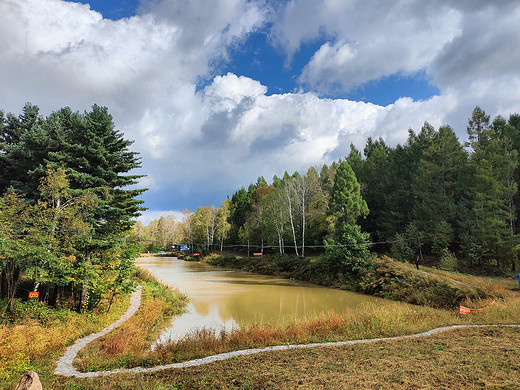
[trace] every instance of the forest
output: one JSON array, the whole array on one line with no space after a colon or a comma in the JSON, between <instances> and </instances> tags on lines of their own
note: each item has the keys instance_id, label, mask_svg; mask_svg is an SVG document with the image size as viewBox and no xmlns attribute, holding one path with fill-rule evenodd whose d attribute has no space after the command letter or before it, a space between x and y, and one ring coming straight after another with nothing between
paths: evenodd
<instances>
[{"instance_id":1,"label":"forest","mask_svg":"<svg viewBox=\"0 0 520 390\"><path fill-rule=\"evenodd\" d=\"M302 172L274 176L270 184L262 176L246 188L242 187L216 207L203 205L192 212L186 209L181 221L165 215L146 226L135 220L145 208L137 197L146 190L134 187L140 177L129 172L141 165L138 154L128 149L132 143L116 130L107 108L96 106L82 114L65 107L46 117L40 116L38 107L28 103L20 115L0 113L0 302L12 311L17 298L37 290L48 304L68 304L80 311L92 309L101 299L131 290L132 259L141 251L168 250L172 245L183 243L204 255L216 252L241 255L248 259L255 253L263 255L270 272L292 271L295 276L316 280L311 275L323 275L328 285L341 278L359 279L374 264L373 255L387 255L399 261L420 261L443 269L490 273L512 272L519 269L519 234L517 225L520 197L519 193L520 114L491 119L479 106L473 110L467 126L467 141L462 143L448 125L436 129L426 122L418 133L410 130L405 145L390 146L382 139L368 139L362 152L351 146L344 159Z\"/></svg>"},{"instance_id":2,"label":"forest","mask_svg":"<svg viewBox=\"0 0 520 390\"><path fill-rule=\"evenodd\" d=\"M467 141L460 142L451 126L445 125L436 129L426 122L418 133L410 129L406 144L393 146L387 145L383 139L368 139L362 152L352 145L343 160L319 167L311 167L305 172L285 173L268 183L263 176L246 188L242 187L221 203L220 207L200 206L193 213L185 209L183 220L176 220L171 216L159 218L145 227L138 221L130 235L148 246L148 250L166 250L173 243L187 243L198 250L238 251L242 253L285 254L298 256L319 255L328 268L334 268L334 258L348 257L349 267L356 266L355 258L366 258L369 253L386 254L400 261L413 261L419 256L421 261L452 270L471 270L484 273L518 271L520 246L517 224L520 200L519 191L520 114L511 114L508 119L498 116L492 120L480 107L475 107L467 124Z\"/></svg>"},{"instance_id":3,"label":"forest","mask_svg":"<svg viewBox=\"0 0 520 390\"><path fill-rule=\"evenodd\" d=\"M40 116L38 106L27 103L20 115L0 113L0 248L0 310L14 311L17 297L27 298L29 292L39 293L39 300L52 305L63 305L75 307L79 311L91 310L101 299L131 290L132 284L128 278L137 248L125 242L125 236L142 210L142 201L136 198L145 189L124 189L136 184L140 176L127 173L140 166L138 155L128 149L132 142L124 139L121 133L116 130L111 116L106 108L94 105L91 111L82 114L65 107L46 117Z\"/></svg>"}]
</instances>

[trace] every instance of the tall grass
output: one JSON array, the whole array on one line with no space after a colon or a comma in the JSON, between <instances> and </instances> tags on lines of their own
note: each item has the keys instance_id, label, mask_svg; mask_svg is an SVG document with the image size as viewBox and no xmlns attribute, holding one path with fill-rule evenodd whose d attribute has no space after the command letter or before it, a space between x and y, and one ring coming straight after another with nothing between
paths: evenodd
<instances>
[{"instance_id":1,"label":"tall grass","mask_svg":"<svg viewBox=\"0 0 520 390\"><path fill-rule=\"evenodd\" d=\"M0 388L6 388L14 381L18 380L23 372L31 369L39 372L51 370L67 345L73 343L76 339L99 330L116 320L124 311L128 305L129 297L117 297L110 312L103 309L98 313L79 314L70 310L53 311L44 304L35 302L27 304L24 308L17 307L19 311L24 311L26 315L18 318L15 324L8 324L0 325ZM41 313L48 313L47 317L40 321ZM17 306L23 306L18 301Z\"/></svg>"}]
</instances>

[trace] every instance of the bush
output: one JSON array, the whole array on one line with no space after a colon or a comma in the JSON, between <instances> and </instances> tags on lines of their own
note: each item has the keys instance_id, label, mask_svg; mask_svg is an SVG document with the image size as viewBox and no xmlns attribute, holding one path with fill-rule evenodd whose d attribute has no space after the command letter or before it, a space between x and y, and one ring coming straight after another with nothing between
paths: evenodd
<instances>
[{"instance_id":1,"label":"bush","mask_svg":"<svg viewBox=\"0 0 520 390\"><path fill-rule=\"evenodd\" d=\"M458 263L457 259L454 254L447 250L444 250L441 257L439 264L439 268L446 271L454 271L457 267Z\"/></svg>"},{"instance_id":2,"label":"bush","mask_svg":"<svg viewBox=\"0 0 520 390\"><path fill-rule=\"evenodd\" d=\"M345 225L342 229L340 236L336 239L325 240L325 253L322 258L322 267L330 274L334 275L339 273L347 275L352 278L357 277L364 268L366 268L367 262L370 256L369 245L369 237L368 233L363 233L358 225Z\"/></svg>"},{"instance_id":3,"label":"bush","mask_svg":"<svg viewBox=\"0 0 520 390\"><path fill-rule=\"evenodd\" d=\"M390 253L391 257L397 260L404 262L409 262L413 260L414 256L414 250L409 246L409 242L404 234L397 233L395 236L395 241L392 243Z\"/></svg>"}]
</instances>

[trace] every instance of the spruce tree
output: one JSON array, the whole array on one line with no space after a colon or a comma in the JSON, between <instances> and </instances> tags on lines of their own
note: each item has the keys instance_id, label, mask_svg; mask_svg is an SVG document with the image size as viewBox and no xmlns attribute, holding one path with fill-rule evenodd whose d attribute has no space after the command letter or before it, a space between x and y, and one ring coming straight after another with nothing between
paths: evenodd
<instances>
[{"instance_id":1,"label":"spruce tree","mask_svg":"<svg viewBox=\"0 0 520 390\"><path fill-rule=\"evenodd\" d=\"M131 175L127 173L141 166L137 153L129 150L132 142L123 138L122 134L116 130L111 116L108 112L107 108L94 105L91 111L81 115L73 112L68 108L60 110L57 114L60 123L65 132L59 151L50 153L49 158L55 165L65 164L71 189L78 192L86 190L93 191L99 198L101 205L94 214L94 219L98 222L95 234L104 236L119 235L129 230L133 224L133 220L145 209L140 206L143 202L136 198L146 190L142 189L126 189L136 184L141 175Z\"/></svg>"},{"instance_id":2,"label":"spruce tree","mask_svg":"<svg viewBox=\"0 0 520 390\"><path fill-rule=\"evenodd\" d=\"M361 196L360 187L353 170L347 162L342 162L337 169L329 202L329 214L334 222L334 231L331 238L324 241L326 249L321 265L330 274L342 273L350 279L355 279L366 265L369 255L369 234L361 232L361 227L357 223L358 218L366 216L369 211L366 203Z\"/></svg>"},{"instance_id":3,"label":"spruce tree","mask_svg":"<svg viewBox=\"0 0 520 390\"><path fill-rule=\"evenodd\" d=\"M488 117L478 106L474 111L468 126L468 131L472 152L470 156L470 166L472 170L472 178L470 186L472 212L468 216L465 223L466 231L463 237L463 243L466 255L471 261L473 265L481 266L514 267L517 262L515 244L516 239L511 221L514 214L513 198L517 191L517 185L514 174L518 166L518 151L513 149L511 140L503 131L504 122L499 117L491 126Z\"/></svg>"},{"instance_id":4,"label":"spruce tree","mask_svg":"<svg viewBox=\"0 0 520 390\"><path fill-rule=\"evenodd\" d=\"M427 251L438 255L450 247L453 249L458 247L458 232L459 226L457 222L465 211L464 206L466 202L464 187L467 177L468 170L467 163L467 154L458 140L453 130L446 125L433 134L432 141L423 151L412 188L414 202L413 213L413 222L424 238L423 242L427 245Z\"/></svg>"}]
</instances>

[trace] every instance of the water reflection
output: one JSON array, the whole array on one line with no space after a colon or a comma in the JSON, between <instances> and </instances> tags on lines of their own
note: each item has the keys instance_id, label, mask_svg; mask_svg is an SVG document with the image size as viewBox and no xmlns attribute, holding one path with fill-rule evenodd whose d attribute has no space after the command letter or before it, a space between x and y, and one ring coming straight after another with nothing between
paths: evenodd
<instances>
[{"instance_id":1,"label":"water reflection","mask_svg":"<svg viewBox=\"0 0 520 390\"><path fill-rule=\"evenodd\" d=\"M284 324L294 320L312 318L322 313L330 312L343 313L349 308L355 307L367 301L376 301L376 298L350 292L320 287L307 283L219 268L198 262L187 262L173 258L146 257L137 260L136 264L150 271L161 281L178 289L190 298L186 313L174 319L171 326L160 335L158 342L162 343L172 340L177 340L198 328L210 328L219 332L259 323Z\"/></svg>"}]
</instances>

